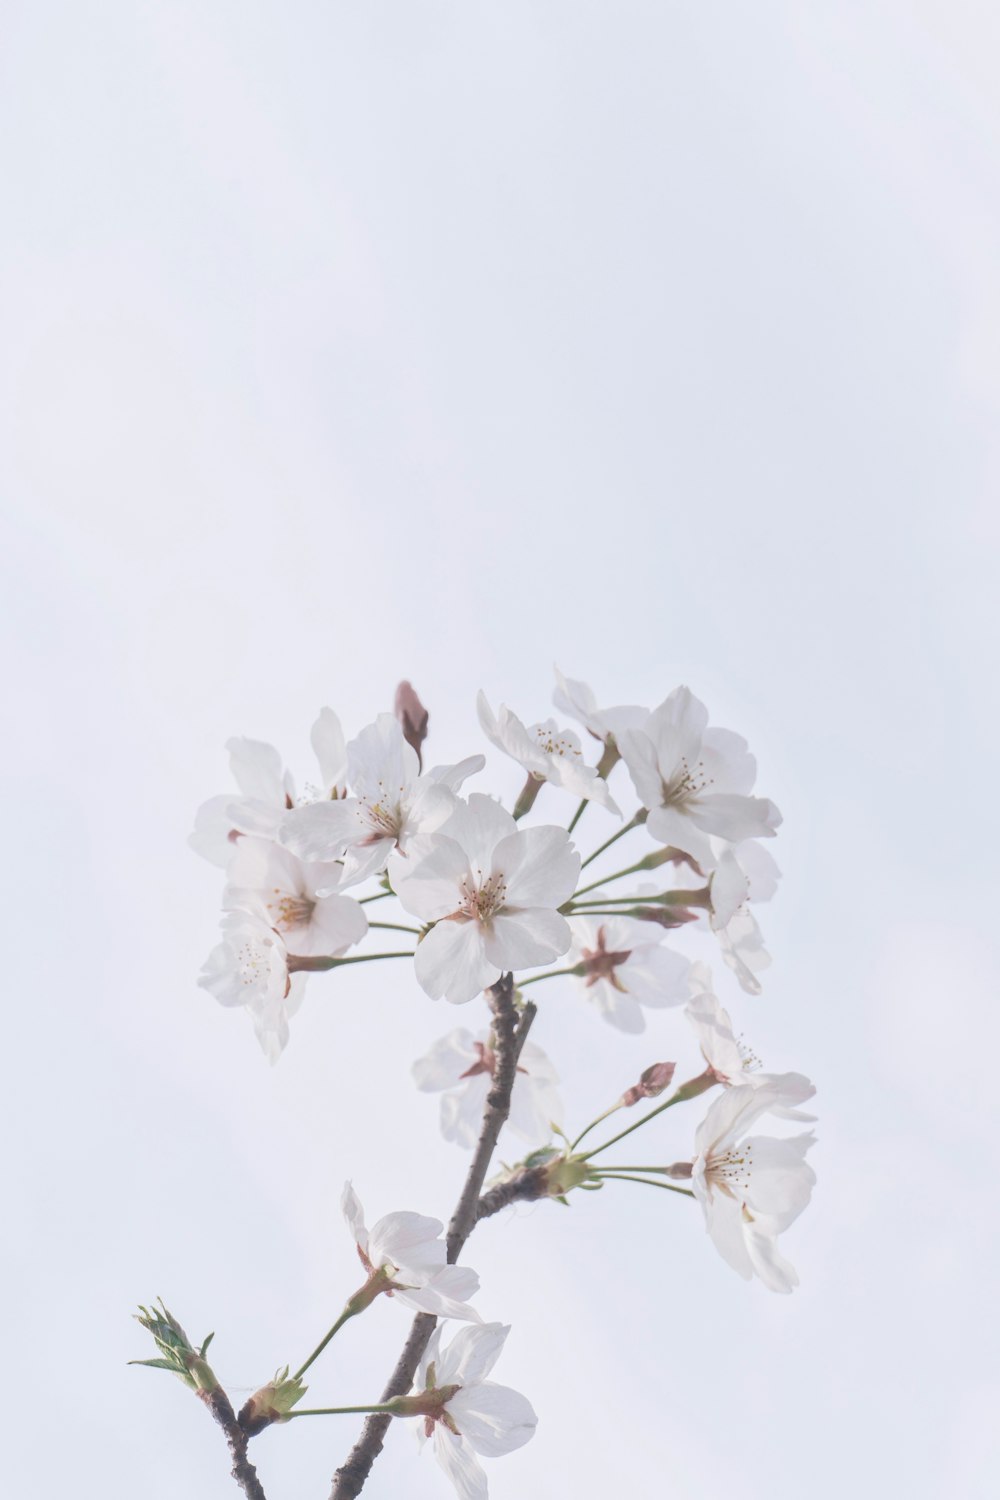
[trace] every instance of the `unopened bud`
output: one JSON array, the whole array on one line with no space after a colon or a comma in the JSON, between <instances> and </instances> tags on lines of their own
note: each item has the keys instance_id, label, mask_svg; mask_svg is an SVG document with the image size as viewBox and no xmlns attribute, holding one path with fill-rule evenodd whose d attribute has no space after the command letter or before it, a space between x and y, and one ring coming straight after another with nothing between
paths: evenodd
<instances>
[{"instance_id":1,"label":"unopened bud","mask_svg":"<svg viewBox=\"0 0 1000 1500\"><path fill-rule=\"evenodd\" d=\"M657 1097L671 1084L677 1064L671 1062L653 1064L643 1071L637 1084L629 1088L623 1095L621 1101L623 1106L630 1107L643 1100Z\"/></svg>"},{"instance_id":2,"label":"unopened bud","mask_svg":"<svg viewBox=\"0 0 1000 1500\"><path fill-rule=\"evenodd\" d=\"M426 737L429 715L409 680L402 680L396 690L394 710L397 718L401 725L405 741L416 751L418 762L422 770L422 743Z\"/></svg>"},{"instance_id":3,"label":"unopened bud","mask_svg":"<svg viewBox=\"0 0 1000 1500\"><path fill-rule=\"evenodd\" d=\"M141 1306L136 1318L151 1334L159 1351L159 1357L151 1360L130 1361L131 1364L164 1369L177 1375L189 1388L198 1392L211 1393L218 1389L219 1382L204 1357L214 1335L210 1333L197 1349L192 1345L182 1327L159 1300L158 1306L151 1309Z\"/></svg>"},{"instance_id":4,"label":"unopened bud","mask_svg":"<svg viewBox=\"0 0 1000 1500\"><path fill-rule=\"evenodd\" d=\"M239 1413L239 1425L248 1436L253 1436L275 1422L286 1421L292 1409L305 1393L307 1388L298 1376L289 1377L287 1365L282 1371L277 1372L274 1378L249 1398Z\"/></svg>"}]
</instances>

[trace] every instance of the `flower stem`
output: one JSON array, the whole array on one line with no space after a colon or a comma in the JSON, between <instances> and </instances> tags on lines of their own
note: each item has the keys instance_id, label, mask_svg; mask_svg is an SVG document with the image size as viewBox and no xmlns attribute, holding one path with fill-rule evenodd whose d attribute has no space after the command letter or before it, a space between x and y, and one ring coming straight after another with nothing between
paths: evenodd
<instances>
[{"instance_id":1,"label":"flower stem","mask_svg":"<svg viewBox=\"0 0 1000 1500\"><path fill-rule=\"evenodd\" d=\"M416 935L418 937L422 935L422 930L414 927L401 924L375 921L369 921L369 928L375 929L392 930L404 932Z\"/></svg>"},{"instance_id":2,"label":"flower stem","mask_svg":"<svg viewBox=\"0 0 1000 1500\"><path fill-rule=\"evenodd\" d=\"M395 894L393 891L385 890L367 897L359 898L359 904L365 904L384 899Z\"/></svg>"},{"instance_id":3,"label":"flower stem","mask_svg":"<svg viewBox=\"0 0 1000 1500\"><path fill-rule=\"evenodd\" d=\"M294 1410L288 1413L288 1419L300 1417L322 1415L359 1414L393 1414L393 1407L389 1404L376 1404L327 1408Z\"/></svg>"},{"instance_id":4,"label":"flower stem","mask_svg":"<svg viewBox=\"0 0 1000 1500\"><path fill-rule=\"evenodd\" d=\"M356 955L344 958L299 955L289 954L287 958L287 965L290 973L303 971L308 972L316 972L327 971L341 966L385 959L412 958L415 950Z\"/></svg>"},{"instance_id":5,"label":"flower stem","mask_svg":"<svg viewBox=\"0 0 1000 1500\"><path fill-rule=\"evenodd\" d=\"M295 1373L294 1379L299 1379L309 1368L323 1351L336 1334L360 1309L350 1309L346 1306L333 1325L303 1364Z\"/></svg>"},{"instance_id":6,"label":"flower stem","mask_svg":"<svg viewBox=\"0 0 1000 1500\"><path fill-rule=\"evenodd\" d=\"M517 988L521 989L530 984L554 977L569 975L581 976L584 972L583 964L546 972L518 982Z\"/></svg>"},{"instance_id":7,"label":"flower stem","mask_svg":"<svg viewBox=\"0 0 1000 1500\"><path fill-rule=\"evenodd\" d=\"M632 819L618 830L586 858L582 862L581 869L584 868L631 829L638 826L645 821L646 809L641 809Z\"/></svg>"},{"instance_id":8,"label":"flower stem","mask_svg":"<svg viewBox=\"0 0 1000 1500\"><path fill-rule=\"evenodd\" d=\"M696 1195L690 1190L677 1187L670 1184L656 1181L622 1172L601 1171L600 1175L603 1180L614 1181L622 1181L626 1180L660 1188L692 1198Z\"/></svg>"},{"instance_id":9,"label":"flower stem","mask_svg":"<svg viewBox=\"0 0 1000 1500\"><path fill-rule=\"evenodd\" d=\"M679 1090L666 1101L620 1132L607 1141L583 1155L583 1159L587 1160L600 1153L643 1126L649 1121L682 1100L682 1096Z\"/></svg>"},{"instance_id":10,"label":"flower stem","mask_svg":"<svg viewBox=\"0 0 1000 1500\"><path fill-rule=\"evenodd\" d=\"M587 807L589 799L582 799L573 816L567 828L567 833L571 835Z\"/></svg>"},{"instance_id":11,"label":"flower stem","mask_svg":"<svg viewBox=\"0 0 1000 1500\"><path fill-rule=\"evenodd\" d=\"M591 1121L579 1135L575 1139L571 1144L569 1151L574 1152L579 1143L599 1124L623 1107L621 1100Z\"/></svg>"}]
</instances>

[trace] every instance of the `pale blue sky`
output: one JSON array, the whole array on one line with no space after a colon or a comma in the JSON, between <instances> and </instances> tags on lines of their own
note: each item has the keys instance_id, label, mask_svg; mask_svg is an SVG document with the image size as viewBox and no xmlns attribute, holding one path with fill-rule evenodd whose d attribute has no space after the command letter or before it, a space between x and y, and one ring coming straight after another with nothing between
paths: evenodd
<instances>
[{"instance_id":1,"label":"pale blue sky","mask_svg":"<svg viewBox=\"0 0 1000 1500\"><path fill-rule=\"evenodd\" d=\"M0 477L10 529L0 559L11 632L8 1031L8 1401L28 1401L4 1447L13 1491L54 1500L75 1467L82 1494L210 1499L232 1494L217 1433L177 1383L124 1365L147 1352L128 1310L160 1292L194 1333L216 1328L219 1373L248 1387L309 1348L357 1275L335 1201L348 1174L373 1214L404 1206L448 1216L463 1158L438 1141L433 1104L409 1089L408 1062L460 1017L374 969L311 989L286 1056L270 1071L245 1024L194 987L215 932L218 880L183 845L196 804L224 785L223 740L237 732L273 740L304 770L314 712L329 702L354 729L388 704L397 676L410 675L432 709L434 759L478 750L474 692L544 717L553 660L612 700L654 702L684 680L757 751L761 790L782 806L783 892L761 916L775 963L753 1002L720 976L720 991L770 1067L799 1067L819 1084L819 1190L788 1244L803 1287L783 1300L728 1273L684 1203L606 1194L493 1222L469 1245L488 1313L515 1325L498 1377L528 1391L542 1418L535 1442L489 1469L494 1500L670 1495L677 1500L986 1497L996 1484L995 1208L997 584L1000 26L985 4L430 3L7 3L0 69L0 159L7 224L0 254ZM688 1040L666 1012L643 1043L606 1029L566 991L553 993L538 1025L576 1112ZM355 1428L316 1422L265 1435L256 1455L274 1500L319 1498ZM405 1314L386 1305L346 1338L314 1394L354 1401L374 1395L405 1331ZM434 1499L448 1483L396 1433L369 1493Z\"/></svg>"}]
</instances>

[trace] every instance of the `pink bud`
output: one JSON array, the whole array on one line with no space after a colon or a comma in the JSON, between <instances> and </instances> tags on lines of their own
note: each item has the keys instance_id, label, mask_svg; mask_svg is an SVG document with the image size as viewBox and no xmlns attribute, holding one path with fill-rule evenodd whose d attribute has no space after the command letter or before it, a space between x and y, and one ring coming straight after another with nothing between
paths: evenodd
<instances>
[{"instance_id":1,"label":"pink bud","mask_svg":"<svg viewBox=\"0 0 1000 1500\"><path fill-rule=\"evenodd\" d=\"M643 1071L637 1084L628 1089L622 1097L622 1104L626 1107L631 1107L643 1099L655 1098L664 1091L671 1083L675 1072L676 1064L671 1062L653 1064Z\"/></svg>"},{"instance_id":2,"label":"pink bud","mask_svg":"<svg viewBox=\"0 0 1000 1500\"><path fill-rule=\"evenodd\" d=\"M395 714L402 727L404 737L407 742L417 753L419 764L422 770L422 743L426 737L429 715L409 680L403 680L398 685L395 697Z\"/></svg>"}]
</instances>

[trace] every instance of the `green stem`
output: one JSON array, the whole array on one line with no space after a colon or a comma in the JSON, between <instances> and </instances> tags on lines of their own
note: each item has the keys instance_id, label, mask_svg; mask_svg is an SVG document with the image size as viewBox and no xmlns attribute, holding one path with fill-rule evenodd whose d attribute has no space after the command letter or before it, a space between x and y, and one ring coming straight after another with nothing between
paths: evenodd
<instances>
[{"instance_id":1,"label":"green stem","mask_svg":"<svg viewBox=\"0 0 1000 1500\"><path fill-rule=\"evenodd\" d=\"M581 869L583 869L620 838L633 828L639 826L646 818L637 813L630 822L626 823L582 862ZM645 813L645 808L640 812Z\"/></svg>"},{"instance_id":2,"label":"green stem","mask_svg":"<svg viewBox=\"0 0 1000 1500\"><path fill-rule=\"evenodd\" d=\"M682 1100L676 1093L661 1105L657 1107L598 1147L583 1155L583 1159L587 1160L607 1149L611 1146L640 1128L652 1119Z\"/></svg>"},{"instance_id":3,"label":"green stem","mask_svg":"<svg viewBox=\"0 0 1000 1500\"><path fill-rule=\"evenodd\" d=\"M362 1309L349 1309L346 1305L343 1311L323 1338L304 1363L295 1373L294 1379L300 1378L324 1350L336 1334L346 1323L352 1317L356 1315Z\"/></svg>"},{"instance_id":4,"label":"green stem","mask_svg":"<svg viewBox=\"0 0 1000 1500\"><path fill-rule=\"evenodd\" d=\"M575 904L579 896L600 886L626 877L639 871L649 868L644 859L630 866L611 874L602 877L581 888L574 895L571 901Z\"/></svg>"},{"instance_id":5,"label":"green stem","mask_svg":"<svg viewBox=\"0 0 1000 1500\"><path fill-rule=\"evenodd\" d=\"M574 1152L579 1143L599 1124L623 1107L620 1101L591 1121L570 1145L570 1153Z\"/></svg>"},{"instance_id":6,"label":"green stem","mask_svg":"<svg viewBox=\"0 0 1000 1500\"><path fill-rule=\"evenodd\" d=\"M387 1404L377 1404L328 1408L293 1410L287 1414L289 1419L301 1417L322 1415L359 1414L393 1414L393 1408Z\"/></svg>"},{"instance_id":7,"label":"green stem","mask_svg":"<svg viewBox=\"0 0 1000 1500\"><path fill-rule=\"evenodd\" d=\"M394 930L413 934L419 937L422 935L422 930L414 927L400 924L384 922L372 921L367 925L372 929Z\"/></svg>"},{"instance_id":8,"label":"green stem","mask_svg":"<svg viewBox=\"0 0 1000 1500\"><path fill-rule=\"evenodd\" d=\"M587 807L589 799L582 799L573 816L567 828L567 833L571 834L574 830Z\"/></svg>"},{"instance_id":9,"label":"green stem","mask_svg":"<svg viewBox=\"0 0 1000 1500\"><path fill-rule=\"evenodd\" d=\"M363 898L359 898L359 904L365 904L387 898L395 894L393 891L384 891Z\"/></svg>"},{"instance_id":10,"label":"green stem","mask_svg":"<svg viewBox=\"0 0 1000 1500\"><path fill-rule=\"evenodd\" d=\"M517 988L522 989L530 984L554 977L569 975L583 976L584 971L583 964L575 966L546 972L518 982Z\"/></svg>"},{"instance_id":11,"label":"green stem","mask_svg":"<svg viewBox=\"0 0 1000 1500\"><path fill-rule=\"evenodd\" d=\"M671 1184L654 1181L626 1173L615 1173L602 1171L600 1175L603 1180L619 1181L626 1180L660 1188L692 1198L696 1195L690 1190L676 1187Z\"/></svg>"},{"instance_id":12,"label":"green stem","mask_svg":"<svg viewBox=\"0 0 1000 1500\"><path fill-rule=\"evenodd\" d=\"M410 958L414 957L414 950L357 955L344 958L287 954L287 965L289 973L302 972L325 972L341 966L385 959Z\"/></svg>"}]
</instances>

